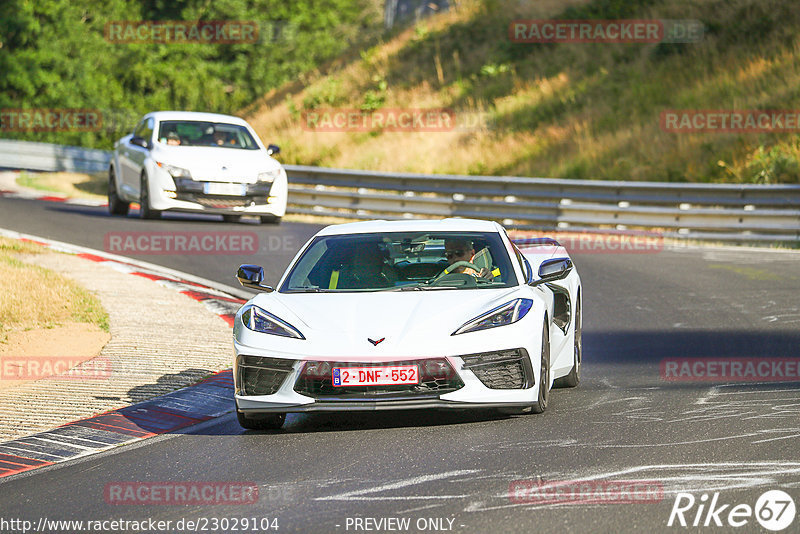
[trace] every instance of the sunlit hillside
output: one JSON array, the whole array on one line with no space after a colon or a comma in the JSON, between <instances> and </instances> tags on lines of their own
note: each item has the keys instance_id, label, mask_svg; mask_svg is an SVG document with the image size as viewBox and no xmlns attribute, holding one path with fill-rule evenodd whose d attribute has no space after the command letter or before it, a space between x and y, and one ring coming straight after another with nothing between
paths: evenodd
<instances>
[{"instance_id":1,"label":"sunlit hillside","mask_svg":"<svg viewBox=\"0 0 800 534\"><path fill-rule=\"evenodd\" d=\"M285 163L398 171L663 181L800 182L800 144L797 133L676 133L663 130L659 119L664 110L800 110L800 11L795 0L544 0L535 2L466 0L455 3L455 9L386 35L373 47L355 51L270 93L243 112L266 141L280 143ZM512 43L508 35L509 23L518 19L692 19L701 21L706 30L699 42L627 44L573 43L549 44ZM309 128L304 119L310 110L378 110L451 108L465 126L441 131L394 132L381 130L324 132Z\"/></svg>"}]
</instances>

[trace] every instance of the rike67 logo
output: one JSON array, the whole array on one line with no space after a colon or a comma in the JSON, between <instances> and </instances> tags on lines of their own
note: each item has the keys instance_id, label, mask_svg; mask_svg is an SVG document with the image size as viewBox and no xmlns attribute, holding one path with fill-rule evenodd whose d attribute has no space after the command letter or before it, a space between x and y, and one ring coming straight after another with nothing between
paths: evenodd
<instances>
[{"instance_id":1,"label":"rike67 logo","mask_svg":"<svg viewBox=\"0 0 800 534\"><path fill-rule=\"evenodd\" d=\"M710 499L708 493L703 493L698 499L693 494L680 492L676 496L668 521L667 526L697 527L701 526L731 527L738 528L749 524L753 518L765 529L771 531L781 531L793 524L796 514L796 509L794 501L790 495L780 490L771 490L762 494L757 500L754 507L744 503L737 504L721 503L719 492L715 492Z\"/></svg>"}]
</instances>

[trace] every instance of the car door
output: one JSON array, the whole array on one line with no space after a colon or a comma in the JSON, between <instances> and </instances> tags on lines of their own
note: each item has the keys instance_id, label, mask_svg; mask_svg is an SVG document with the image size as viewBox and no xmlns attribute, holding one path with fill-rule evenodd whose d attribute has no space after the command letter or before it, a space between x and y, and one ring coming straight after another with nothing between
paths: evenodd
<instances>
[{"instance_id":1,"label":"car door","mask_svg":"<svg viewBox=\"0 0 800 534\"><path fill-rule=\"evenodd\" d=\"M121 139L118 145L117 150L118 176L119 186L124 196L130 198L134 199L138 197L138 187L139 175L135 173L133 160L134 156L134 146L131 142L132 139L142 132L146 122L144 118L134 129L131 134ZM134 175L135 179L136 186L134 186Z\"/></svg>"},{"instance_id":2,"label":"car door","mask_svg":"<svg viewBox=\"0 0 800 534\"><path fill-rule=\"evenodd\" d=\"M141 122L134 131L134 135L130 139L127 144L128 155L127 160L128 167L127 172L126 183L138 198L139 192L140 179L145 162L153 142L154 118L149 116ZM137 138L146 140L148 144L148 149L130 142Z\"/></svg>"}]
</instances>

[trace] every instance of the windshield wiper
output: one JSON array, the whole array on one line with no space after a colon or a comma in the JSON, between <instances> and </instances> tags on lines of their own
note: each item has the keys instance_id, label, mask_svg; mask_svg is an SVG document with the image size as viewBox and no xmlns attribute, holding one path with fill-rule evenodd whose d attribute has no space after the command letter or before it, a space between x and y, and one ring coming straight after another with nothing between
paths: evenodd
<instances>
[{"instance_id":1,"label":"windshield wiper","mask_svg":"<svg viewBox=\"0 0 800 534\"><path fill-rule=\"evenodd\" d=\"M448 286L444 285L440 286L422 285L414 285L412 286L403 286L398 289L401 291L411 291L415 290L420 291L432 290L449 289L458 289L458 286Z\"/></svg>"}]
</instances>

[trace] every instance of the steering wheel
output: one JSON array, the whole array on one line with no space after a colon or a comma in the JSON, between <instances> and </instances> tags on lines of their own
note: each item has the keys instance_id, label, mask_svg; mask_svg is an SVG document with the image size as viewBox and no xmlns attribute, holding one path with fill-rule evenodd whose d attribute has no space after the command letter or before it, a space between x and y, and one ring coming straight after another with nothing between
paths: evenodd
<instances>
[{"instance_id":1,"label":"steering wheel","mask_svg":"<svg viewBox=\"0 0 800 534\"><path fill-rule=\"evenodd\" d=\"M461 267L465 267L473 269L476 273L480 273L481 268L470 262L461 260L454 263L446 268L439 274L429 282L430 286L434 284L445 276L452 273L454 269ZM454 273L457 274L468 274L466 273Z\"/></svg>"}]
</instances>

